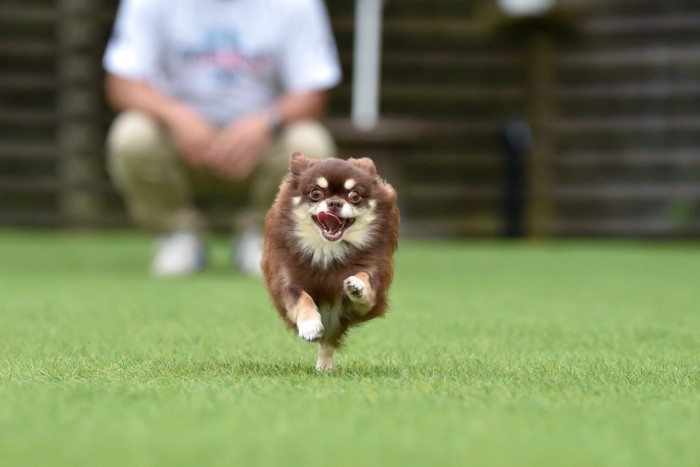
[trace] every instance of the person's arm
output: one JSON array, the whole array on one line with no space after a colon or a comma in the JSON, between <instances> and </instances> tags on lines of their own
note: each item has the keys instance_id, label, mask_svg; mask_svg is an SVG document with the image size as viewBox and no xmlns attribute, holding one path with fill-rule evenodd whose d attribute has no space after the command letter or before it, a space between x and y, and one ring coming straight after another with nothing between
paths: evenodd
<instances>
[{"instance_id":1,"label":"person's arm","mask_svg":"<svg viewBox=\"0 0 700 467\"><path fill-rule=\"evenodd\" d=\"M221 132L210 149L207 159L217 171L223 175L233 179L244 179L249 176L258 164L265 149L271 141L274 135L276 118L283 126L301 120L318 118L323 114L328 98L328 93L324 91L307 91L303 92L285 94L271 107L238 120L234 122Z\"/></svg>"},{"instance_id":2,"label":"person's arm","mask_svg":"<svg viewBox=\"0 0 700 467\"><path fill-rule=\"evenodd\" d=\"M108 101L114 110L120 111L127 110L136 110L147 114L153 117L168 127L173 115L184 112L178 102L162 94L146 82L123 77L108 72L106 76L105 88Z\"/></svg>"},{"instance_id":3,"label":"person's arm","mask_svg":"<svg viewBox=\"0 0 700 467\"><path fill-rule=\"evenodd\" d=\"M217 134L217 130L188 106L160 92L144 81L135 80L108 73L106 79L105 87L108 101L116 111L135 110L149 115L164 125L171 133L176 146L182 153L187 162L193 165L203 165L207 163L206 159L209 149Z\"/></svg>"},{"instance_id":4,"label":"person's arm","mask_svg":"<svg viewBox=\"0 0 700 467\"><path fill-rule=\"evenodd\" d=\"M328 99L328 91L308 91L310 92L289 93L281 97L274 106L274 110L276 110L283 124L293 123L293 122L306 119L314 119L318 118L324 113Z\"/></svg>"}]
</instances>

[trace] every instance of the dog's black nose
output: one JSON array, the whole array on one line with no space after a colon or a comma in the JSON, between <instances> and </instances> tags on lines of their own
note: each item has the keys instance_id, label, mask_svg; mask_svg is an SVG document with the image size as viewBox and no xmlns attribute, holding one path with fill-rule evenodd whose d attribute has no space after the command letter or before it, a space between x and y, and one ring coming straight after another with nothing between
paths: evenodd
<instances>
[{"instance_id":1,"label":"dog's black nose","mask_svg":"<svg viewBox=\"0 0 700 467\"><path fill-rule=\"evenodd\" d=\"M328 208L332 211L339 211L342 209L343 205L343 201L339 199L330 199L326 201Z\"/></svg>"}]
</instances>

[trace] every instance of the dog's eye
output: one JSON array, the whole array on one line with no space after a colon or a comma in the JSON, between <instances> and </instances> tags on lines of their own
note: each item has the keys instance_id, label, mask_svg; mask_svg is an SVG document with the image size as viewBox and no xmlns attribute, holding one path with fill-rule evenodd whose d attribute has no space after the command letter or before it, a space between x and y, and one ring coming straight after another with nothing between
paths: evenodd
<instances>
[{"instance_id":1,"label":"dog's eye","mask_svg":"<svg viewBox=\"0 0 700 467\"><path fill-rule=\"evenodd\" d=\"M348 200L354 204L358 204L361 200L361 196L358 192L353 190L349 192L348 196Z\"/></svg>"},{"instance_id":2,"label":"dog's eye","mask_svg":"<svg viewBox=\"0 0 700 467\"><path fill-rule=\"evenodd\" d=\"M320 188L316 188L311 191L309 195L312 200L314 201L318 201L322 199L323 197L323 192Z\"/></svg>"}]
</instances>

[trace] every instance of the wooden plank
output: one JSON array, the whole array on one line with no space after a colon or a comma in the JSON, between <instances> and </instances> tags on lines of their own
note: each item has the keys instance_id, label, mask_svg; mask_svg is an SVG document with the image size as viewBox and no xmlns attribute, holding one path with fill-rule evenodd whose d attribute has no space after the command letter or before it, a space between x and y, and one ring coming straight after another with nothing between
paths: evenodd
<instances>
[{"instance_id":1,"label":"wooden plank","mask_svg":"<svg viewBox=\"0 0 700 467\"><path fill-rule=\"evenodd\" d=\"M657 81L645 83L640 83L636 80L630 82L610 84L594 85L559 86L552 89L554 97L561 100L581 100L590 101L596 99L614 100L647 99L690 98L700 98L700 83L694 82Z\"/></svg>"},{"instance_id":2,"label":"wooden plank","mask_svg":"<svg viewBox=\"0 0 700 467\"><path fill-rule=\"evenodd\" d=\"M57 111L53 107L49 108L13 108L5 107L0 109L0 124L19 124L34 125L55 124L59 119ZM0 143L0 147L2 147L2 143Z\"/></svg>"},{"instance_id":3,"label":"wooden plank","mask_svg":"<svg viewBox=\"0 0 700 467\"><path fill-rule=\"evenodd\" d=\"M52 209L25 209L20 211L0 210L0 225L7 226L32 227L49 228L66 227L65 220L59 211ZM123 212L109 212L102 215L95 226L101 228L124 228L132 226L131 222ZM220 231L225 227L222 221ZM227 225L230 227L230 217Z\"/></svg>"},{"instance_id":4,"label":"wooden plank","mask_svg":"<svg viewBox=\"0 0 700 467\"><path fill-rule=\"evenodd\" d=\"M54 192L58 193L62 190L88 190L95 195L103 193L114 192L114 188L107 181L101 180L73 180L63 181L52 175L46 176L37 176L30 178L25 177L17 178L10 176L5 176L0 179L0 191L22 193L39 193Z\"/></svg>"},{"instance_id":5,"label":"wooden plank","mask_svg":"<svg viewBox=\"0 0 700 467\"><path fill-rule=\"evenodd\" d=\"M700 130L700 114L692 114L688 115L657 115L634 117L604 117L582 118L558 118L547 122L547 128L561 134L571 135L576 134L591 134L602 135L610 133L616 133L637 132L641 133L675 131L695 132Z\"/></svg>"},{"instance_id":6,"label":"wooden plank","mask_svg":"<svg viewBox=\"0 0 700 467\"><path fill-rule=\"evenodd\" d=\"M470 67L483 73L485 68L497 70L502 70L501 73L513 72L524 67L526 63L522 55L508 51L465 52L451 51L438 51L434 53L426 52L395 52L390 50L382 55L382 66L384 70L391 70L396 67L418 67L422 71L428 71L432 68L438 69L443 68L448 68L453 70L457 68L466 68ZM351 50L340 50L339 55L342 67L348 70L352 68L353 55Z\"/></svg>"},{"instance_id":7,"label":"wooden plank","mask_svg":"<svg viewBox=\"0 0 700 467\"><path fill-rule=\"evenodd\" d=\"M451 185L437 183L433 184L419 183L414 183L404 188L401 196L420 199L430 199L437 202L454 201L493 201L502 198L502 191L500 185L473 185L469 184Z\"/></svg>"},{"instance_id":8,"label":"wooden plank","mask_svg":"<svg viewBox=\"0 0 700 467\"><path fill-rule=\"evenodd\" d=\"M673 3L663 3L656 0L558 0L558 4L565 8L571 9L576 12L592 14L596 12L606 14L618 14L633 11L647 11L655 13L667 12L667 5L672 5L679 10L688 10L697 5L696 0L674 0Z\"/></svg>"},{"instance_id":9,"label":"wooden plank","mask_svg":"<svg viewBox=\"0 0 700 467\"><path fill-rule=\"evenodd\" d=\"M416 153L410 152L400 157L408 164L413 164L421 166L432 166L459 169L489 168L500 167L503 165L504 154L495 153L482 153L460 152L456 149L447 151L443 150L437 152L432 151L428 153Z\"/></svg>"},{"instance_id":10,"label":"wooden plank","mask_svg":"<svg viewBox=\"0 0 700 467\"><path fill-rule=\"evenodd\" d=\"M611 68L619 69L627 67L653 66L690 65L700 65L700 46L678 46L674 47L657 45L659 46L630 47L611 49L587 50L575 52L558 52L556 60L559 67L578 68Z\"/></svg>"},{"instance_id":11,"label":"wooden plank","mask_svg":"<svg viewBox=\"0 0 700 467\"><path fill-rule=\"evenodd\" d=\"M42 160L55 159L58 154L58 150L56 146L53 142L16 142L2 141L0 144L0 159L9 159L16 158Z\"/></svg>"},{"instance_id":12,"label":"wooden plank","mask_svg":"<svg viewBox=\"0 0 700 467\"><path fill-rule=\"evenodd\" d=\"M551 195L559 201L574 202L605 201L647 201L670 200L683 200L696 201L700 200L700 187L697 183L685 182L679 182L675 184L649 183L594 185L574 185L557 187L551 191Z\"/></svg>"},{"instance_id":13,"label":"wooden plank","mask_svg":"<svg viewBox=\"0 0 700 467\"><path fill-rule=\"evenodd\" d=\"M382 62L384 67L390 67L400 65L416 65L429 67L434 66L486 66L500 68L520 67L525 65L526 61L525 57L520 53L507 49L502 50L472 51L469 50L461 51L443 51L439 50L421 53L416 52L390 51L386 51L382 56Z\"/></svg>"},{"instance_id":14,"label":"wooden plank","mask_svg":"<svg viewBox=\"0 0 700 467\"><path fill-rule=\"evenodd\" d=\"M374 130L366 132L355 129L348 118L329 118L324 121L332 133L341 143L352 142L372 143L385 142L394 142L410 144L416 142L423 142L430 138L453 137L461 137L472 134L491 133L495 136L502 126L502 121L485 119L475 120L451 120L447 121L423 120L416 118L383 118Z\"/></svg>"},{"instance_id":15,"label":"wooden plank","mask_svg":"<svg viewBox=\"0 0 700 467\"><path fill-rule=\"evenodd\" d=\"M643 217L641 218L615 218L611 219L599 218L569 219L559 219L551 228L559 235L592 236L624 236L629 237L652 236L675 236L679 234L690 235L700 235L700 222L693 221L683 225L666 218Z\"/></svg>"},{"instance_id":16,"label":"wooden plank","mask_svg":"<svg viewBox=\"0 0 700 467\"><path fill-rule=\"evenodd\" d=\"M10 176L3 176L0 180L0 192L35 193L57 192L60 187L60 183L56 178L51 176L14 178Z\"/></svg>"},{"instance_id":17,"label":"wooden plank","mask_svg":"<svg viewBox=\"0 0 700 467\"><path fill-rule=\"evenodd\" d=\"M619 151L580 151L559 155L556 161L557 166L573 169L596 167L696 167L700 166L700 151L696 148L687 148L673 149L663 148L657 151L651 151L646 149Z\"/></svg>"},{"instance_id":18,"label":"wooden plank","mask_svg":"<svg viewBox=\"0 0 700 467\"><path fill-rule=\"evenodd\" d=\"M36 227L56 227L60 225L62 219L57 211L44 209L42 210L25 208L20 211L16 211L0 210L0 225L7 226Z\"/></svg>"},{"instance_id":19,"label":"wooden plank","mask_svg":"<svg viewBox=\"0 0 700 467\"><path fill-rule=\"evenodd\" d=\"M525 87L507 86L492 86L474 82L460 85L408 84L385 83L381 89L381 97L383 102L392 101L428 101L432 103L446 101L452 104L458 101L466 105L471 104L497 101L510 103L515 106L526 97L526 91ZM344 86L334 91L334 99L349 99L352 91L349 86Z\"/></svg>"},{"instance_id":20,"label":"wooden plank","mask_svg":"<svg viewBox=\"0 0 700 467\"><path fill-rule=\"evenodd\" d=\"M655 14L637 15L633 14L593 18L583 21L578 28L580 33L596 35L603 34L609 35L648 34L656 34L686 32L695 33L700 27L700 14L694 13L678 14L671 11L664 14Z\"/></svg>"},{"instance_id":21,"label":"wooden plank","mask_svg":"<svg viewBox=\"0 0 700 467\"><path fill-rule=\"evenodd\" d=\"M502 230L502 220L496 216L471 216L467 217L451 216L449 217L434 217L402 220L401 232L403 236L412 237L458 237L473 236L492 237L500 234Z\"/></svg>"},{"instance_id":22,"label":"wooden plank","mask_svg":"<svg viewBox=\"0 0 700 467\"><path fill-rule=\"evenodd\" d=\"M21 4L16 3L14 4L0 4L0 18L6 21L40 23L51 23L56 19L57 11L53 5Z\"/></svg>"},{"instance_id":23,"label":"wooden plank","mask_svg":"<svg viewBox=\"0 0 700 467\"><path fill-rule=\"evenodd\" d=\"M0 39L0 54L7 56L19 56L24 57L31 56L37 59L46 58L51 58L56 51L55 43L42 40L29 40L7 39Z\"/></svg>"},{"instance_id":24,"label":"wooden plank","mask_svg":"<svg viewBox=\"0 0 700 467\"><path fill-rule=\"evenodd\" d=\"M51 75L41 75L33 73L3 73L0 77L0 90L4 91L7 90L51 90L58 87L58 83L55 77Z\"/></svg>"},{"instance_id":25,"label":"wooden plank","mask_svg":"<svg viewBox=\"0 0 700 467\"><path fill-rule=\"evenodd\" d=\"M429 36L432 40L445 36L457 36L467 38L487 37L492 31L491 26L484 22L466 18L444 16L440 18L434 18L429 21L424 21L419 18L413 18L385 16L383 23L383 35ZM333 30L341 34L351 32L354 26L354 17L343 16L345 17L331 17Z\"/></svg>"},{"instance_id":26,"label":"wooden plank","mask_svg":"<svg viewBox=\"0 0 700 467\"><path fill-rule=\"evenodd\" d=\"M409 99L421 98L435 100L440 100L472 102L500 100L514 101L523 99L526 95L526 89L522 86L494 86L477 83L465 83L459 86L422 84L420 85L387 85L382 87L382 97L390 99Z\"/></svg>"}]
</instances>

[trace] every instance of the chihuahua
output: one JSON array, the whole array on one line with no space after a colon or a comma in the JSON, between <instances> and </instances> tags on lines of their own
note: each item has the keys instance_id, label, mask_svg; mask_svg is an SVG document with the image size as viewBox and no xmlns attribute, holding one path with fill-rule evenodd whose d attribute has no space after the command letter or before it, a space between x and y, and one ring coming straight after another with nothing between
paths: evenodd
<instances>
[{"instance_id":1,"label":"chihuahua","mask_svg":"<svg viewBox=\"0 0 700 467\"><path fill-rule=\"evenodd\" d=\"M276 309L290 328L306 341L319 343L316 371L333 369L333 355L350 328L383 315L387 307L387 293L393 278L393 255L397 247L399 231L399 213L394 189L378 175L375 165L370 158L330 159L312 159L295 152L291 157L289 172L281 184L278 195L265 220L262 268L266 285Z\"/></svg>"}]
</instances>

